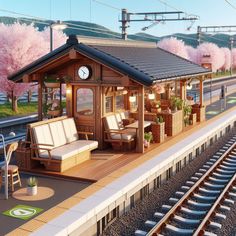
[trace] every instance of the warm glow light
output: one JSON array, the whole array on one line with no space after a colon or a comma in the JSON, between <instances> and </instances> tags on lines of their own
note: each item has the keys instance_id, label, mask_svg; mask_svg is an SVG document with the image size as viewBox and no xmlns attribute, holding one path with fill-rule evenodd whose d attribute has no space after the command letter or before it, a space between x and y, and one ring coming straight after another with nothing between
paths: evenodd
<instances>
[{"instance_id":1,"label":"warm glow light","mask_svg":"<svg viewBox=\"0 0 236 236\"><path fill-rule=\"evenodd\" d=\"M67 95L71 94L71 89L69 88L66 89L66 94L69 94Z\"/></svg>"},{"instance_id":2,"label":"warm glow light","mask_svg":"<svg viewBox=\"0 0 236 236\"><path fill-rule=\"evenodd\" d=\"M129 102L135 102L136 101L136 97L134 96L130 96L129 98Z\"/></svg>"},{"instance_id":3,"label":"warm glow light","mask_svg":"<svg viewBox=\"0 0 236 236\"><path fill-rule=\"evenodd\" d=\"M63 30L67 28L67 25L64 23L60 21L57 21L51 24L51 28L55 29L56 30Z\"/></svg>"},{"instance_id":4,"label":"warm glow light","mask_svg":"<svg viewBox=\"0 0 236 236\"><path fill-rule=\"evenodd\" d=\"M192 88L192 84L188 83L186 87L188 89L186 90L191 90Z\"/></svg>"},{"instance_id":5,"label":"warm glow light","mask_svg":"<svg viewBox=\"0 0 236 236\"><path fill-rule=\"evenodd\" d=\"M155 94L153 93L149 93L148 96L149 100L154 100L155 98Z\"/></svg>"}]
</instances>

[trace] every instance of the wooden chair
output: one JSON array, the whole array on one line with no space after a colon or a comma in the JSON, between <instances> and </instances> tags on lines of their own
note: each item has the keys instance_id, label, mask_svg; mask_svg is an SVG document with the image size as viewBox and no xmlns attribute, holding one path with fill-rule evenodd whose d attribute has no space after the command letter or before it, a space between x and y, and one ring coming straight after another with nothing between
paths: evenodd
<instances>
[{"instance_id":1,"label":"wooden chair","mask_svg":"<svg viewBox=\"0 0 236 236\"><path fill-rule=\"evenodd\" d=\"M105 137L104 141L107 142L111 143L113 149L118 150L119 150L125 147L125 143L126 145L127 143L129 151L133 147L135 143L136 133L134 130L126 129L121 126L120 125L118 118L118 115L117 118L115 114L103 118L105 130Z\"/></svg>"},{"instance_id":2,"label":"wooden chair","mask_svg":"<svg viewBox=\"0 0 236 236\"><path fill-rule=\"evenodd\" d=\"M14 185L18 183L21 188L21 182L19 173L18 166L14 165L8 165L8 173L9 183L11 187L11 190L14 191ZM18 144L16 141L8 146L8 149L6 157L7 163L9 164L11 159L12 153L17 149L18 145ZM1 167L0 184L0 186L4 184L5 170L5 165Z\"/></svg>"}]
</instances>

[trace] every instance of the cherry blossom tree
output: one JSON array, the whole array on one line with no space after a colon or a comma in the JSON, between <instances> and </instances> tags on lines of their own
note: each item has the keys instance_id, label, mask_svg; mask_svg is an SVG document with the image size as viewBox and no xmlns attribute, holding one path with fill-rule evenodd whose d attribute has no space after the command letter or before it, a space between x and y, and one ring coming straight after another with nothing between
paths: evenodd
<instances>
[{"instance_id":1,"label":"cherry blossom tree","mask_svg":"<svg viewBox=\"0 0 236 236\"><path fill-rule=\"evenodd\" d=\"M232 51L232 65L235 70L236 67L236 48L233 48Z\"/></svg>"},{"instance_id":2,"label":"cherry blossom tree","mask_svg":"<svg viewBox=\"0 0 236 236\"><path fill-rule=\"evenodd\" d=\"M46 37L49 33L49 29L45 29L45 31L41 32L36 29L33 24L27 25L25 24L15 23L11 25L0 24L0 74L1 92L5 93L8 97L10 96L12 97L13 107L16 112L17 106L17 102L18 98L24 94L24 92L30 91L31 89L30 85L22 84L15 84L14 82L7 80L8 76L13 73L49 52L49 38ZM55 31L54 36L54 49L60 45L64 44L66 40L66 36L61 33Z\"/></svg>"},{"instance_id":3,"label":"cherry blossom tree","mask_svg":"<svg viewBox=\"0 0 236 236\"><path fill-rule=\"evenodd\" d=\"M195 63L197 63L197 49L187 45L186 48L188 55L189 60Z\"/></svg>"},{"instance_id":4,"label":"cherry blossom tree","mask_svg":"<svg viewBox=\"0 0 236 236\"><path fill-rule=\"evenodd\" d=\"M158 47L170 52L186 59L188 59L188 55L185 44L182 40L179 40L173 37L169 38L167 38L160 41L157 45Z\"/></svg>"},{"instance_id":5,"label":"cherry blossom tree","mask_svg":"<svg viewBox=\"0 0 236 236\"><path fill-rule=\"evenodd\" d=\"M231 66L231 51L227 48L220 48L223 53L224 57L224 63L222 67L220 68L223 70L229 70Z\"/></svg>"},{"instance_id":6,"label":"cherry blossom tree","mask_svg":"<svg viewBox=\"0 0 236 236\"><path fill-rule=\"evenodd\" d=\"M210 43L201 43L197 48L197 53L196 62L201 65L203 63L211 63L213 73L214 72L215 72L219 69L224 65L225 60L223 52L216 44Z\"/></svg>"}]
</instances>

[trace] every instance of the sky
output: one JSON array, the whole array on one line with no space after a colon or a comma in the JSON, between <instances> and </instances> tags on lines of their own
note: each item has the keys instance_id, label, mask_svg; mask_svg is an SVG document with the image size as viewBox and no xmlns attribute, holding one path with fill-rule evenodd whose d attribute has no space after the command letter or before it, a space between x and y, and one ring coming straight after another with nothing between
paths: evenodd
<instances>
[{"instance_id":1,"label":"sky","mask_svg":"<svg viewBox=\"0 0 236 236\"><path fill-rule=\"evenodd\" d=\"M236 0L229 0L227 1L233 5L231 7L226 0L36 0L0 0L0 16L4 16L23 17L20 15L7 13L4 10L12 11L30 16L53 20L70 20L85 21L100 24L116 32L120 32L120 27L121 9L126 8L128 12L132 13L145 12L181 11L185 12L189 15L196 15L200 17L193 25L190 30L186 29L191 25L191 21L183 21L159 23L144 32L150 34L157 36L161 36L176 33L196 33L198 25L202 26L223 25L236 25ZM150 22L132 22L129 24L128 33L130 34L142 32L142 28L151 24ZM132 16L132 19L137 19L137 16ZM185 17L185 14L181 16Z\"/></svg>"}]
</instances>

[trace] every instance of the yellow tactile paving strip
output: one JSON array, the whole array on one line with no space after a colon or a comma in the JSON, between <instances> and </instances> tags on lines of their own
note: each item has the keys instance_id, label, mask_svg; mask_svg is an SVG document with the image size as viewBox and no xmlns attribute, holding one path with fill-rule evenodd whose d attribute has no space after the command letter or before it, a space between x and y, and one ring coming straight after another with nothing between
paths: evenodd
<instances>
[{"instance_id":1,"label":"yellow tactile paving strip","mask_svg":"<svg viewBox=\"0 0 236 236\"><path fill-rule=\"evenodd\" d=\"M167 148L190 135L195 132L207 125L213 122L224 115L236 109L236 108L232 108L207 121L201 123L194 126L182 133L174 137L170 138L162 144L156 148L142 155L137 159L126 165L126 166L122 167L105 177L81 191L62 202L56 206L43 213L32 220L21 226L17 229L6 235L9 236L19 236L23 235L25 236L29 235L29 232L33 232L44 224L55 218L64 212L77 204L84 199L90 196L96 192L121 176L142 164L148 160L154 158L155 154L159 154Z\"/></svg>"}]
</instances>

